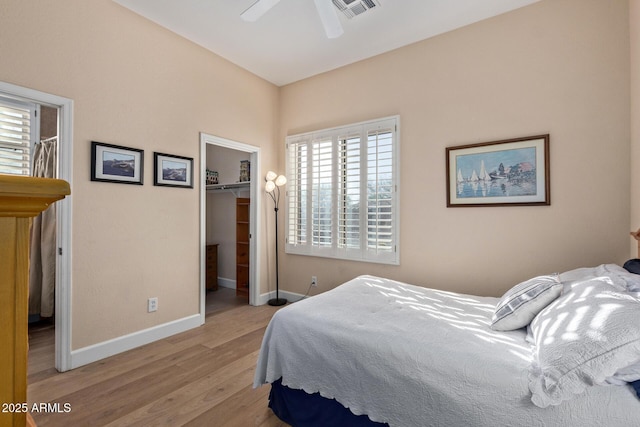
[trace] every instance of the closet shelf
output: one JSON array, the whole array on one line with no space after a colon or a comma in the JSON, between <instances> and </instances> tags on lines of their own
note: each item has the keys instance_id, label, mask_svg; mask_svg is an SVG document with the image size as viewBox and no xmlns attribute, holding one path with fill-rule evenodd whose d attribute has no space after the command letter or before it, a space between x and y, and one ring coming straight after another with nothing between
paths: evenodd
<instances>
[{"instance_id":1,"label":"closet shelf","mask_svg":"<svg viewBox=\"0 0 640 427\"><path fill-rule=\"evenodd\" d=\"M249 190L250 186L249 180L244 182L233 183L227 184L216 184L206 185L206 192L232 192L238 198L240 192Z\"/></svg>"}]
</instances>

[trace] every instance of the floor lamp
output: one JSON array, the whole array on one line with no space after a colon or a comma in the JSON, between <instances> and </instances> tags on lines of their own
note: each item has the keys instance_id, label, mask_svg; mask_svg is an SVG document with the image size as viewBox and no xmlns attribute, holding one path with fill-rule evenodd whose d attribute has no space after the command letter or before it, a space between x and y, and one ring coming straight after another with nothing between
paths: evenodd
<instances>
[{"instance_id":1,"label":"floor lamp","mask_svg":"<svg viewBox=\"0 0 640 427\"><path fill-rule=\"evenodd\" d=\"M277 175L274 171L269 171L265 178L266 182L265 186L265 190L270 196L274 202L275 220L275 247L276 279L276 298L270 299L267 303L272 306L281 306L286 304L287 300L284 298L279 298L279 284L278 271L279 267L278 260L278 215L280 196L280 187L286 184L287 181L285 175Z\"/></svg>"}]
</instances>

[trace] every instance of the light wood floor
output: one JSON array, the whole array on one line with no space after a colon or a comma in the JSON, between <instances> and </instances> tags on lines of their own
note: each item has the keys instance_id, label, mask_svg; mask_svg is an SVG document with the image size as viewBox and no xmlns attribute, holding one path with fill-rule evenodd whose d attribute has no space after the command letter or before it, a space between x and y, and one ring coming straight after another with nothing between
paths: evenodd
<instances>
[{"instance_id":1,"label":"light wood floor","mask_svg":"<svg viewBox=\"0 0 640 427\"><path fill-rule=\"evenodd\" d=\"M232 297L224 304L218 300L207 304L206 324L201 327L61 374L55 370L53 355L54 337L52 327L30 328L29 376L28 396L29 404L47 402L71 405L71 411L67 413L31 413L38 426L267 426L288 426L278 419L267 406L269 387L251 388L260 344L266 327L277 307L265 306L253 307Z\"/></svg>"}]
</instances>

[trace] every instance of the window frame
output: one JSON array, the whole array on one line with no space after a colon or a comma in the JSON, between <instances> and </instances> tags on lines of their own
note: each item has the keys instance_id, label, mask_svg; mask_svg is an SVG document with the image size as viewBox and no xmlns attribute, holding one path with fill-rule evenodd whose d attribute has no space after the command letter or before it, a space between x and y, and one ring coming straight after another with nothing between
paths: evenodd
<instances>
[{"instance_id":1,"label":"window frame","mask_svg":"<svg viewBox=\"0 0 640 427\"><path fill-rule=\"evenodd\" d=\"M322 257L346 260L395 265L400 265L400 116L392 116L343 126L288 136L285 140L286 155L285 168L288 180L285 196L285 253L290 254ZM369 223L368 172L369 162L367 158L369 139L374 133L376 137L376 160L380 155L379 148L389 146L378 144L378 136L390 134L392 139L390 145L391 180L389 193L390 203L383 203L383 210L390 206L390 243L383 245L383 249L376 245L373 249L369 248ZM331 141L331 167L327 174L331 176L330 192L331 243L320 245L318 241L314 241L313 193L314 189L313 184L320 185L314 178L313 162L318 160L309 155L313 152L314 144ZM350 247L345 237L349 232L345 224L339 233L339 226L348 222L347 214L340 215L339 211L345 207L345 193L344 187L347 182L348 169L340 167L342 141L358 137L361 145L358 151L358 199L356 203L359 211L365 213L358 216L359 247ZM382 215L379 208L374 219L379 220ZM373 176L378 177L384 173L377 169ZM382 194L377 186L375 195ZM384 246L390 246L391 250L385 250ZM325 195L324 202L329 199Z\"/></svg>"}]
</instances>

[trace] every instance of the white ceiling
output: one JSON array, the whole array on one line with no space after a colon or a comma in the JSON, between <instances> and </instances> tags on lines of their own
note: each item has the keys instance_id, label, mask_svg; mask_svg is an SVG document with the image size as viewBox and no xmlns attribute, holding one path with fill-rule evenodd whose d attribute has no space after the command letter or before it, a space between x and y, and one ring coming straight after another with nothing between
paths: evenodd
<instances>
[{"instance_id":1,"label":"white ceiling","mask_svg":"<svg viewBox=\"0 0 640 427\"><path fill-rule=\"evenodd\" d=\"M338 38L327 39L313 0L282 0L256 22L244 22L239 15L256 1L254 0L113 0L121 5L223 57L241 67L279 86L293 82L364 59L503 13L534 3L540 0L379 0L381 5L351 19L338 13L345 33Z\"/></svg>"}]
</instances>

